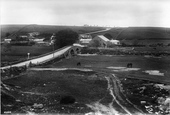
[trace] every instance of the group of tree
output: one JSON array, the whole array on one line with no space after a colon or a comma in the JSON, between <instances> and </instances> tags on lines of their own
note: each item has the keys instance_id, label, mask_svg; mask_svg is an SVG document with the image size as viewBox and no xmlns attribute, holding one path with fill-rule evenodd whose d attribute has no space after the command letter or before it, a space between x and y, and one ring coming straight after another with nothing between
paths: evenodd
<instances>
[{"instance_id":1,"label":"group of tree","mask_svg":"<svg viewBox=\"0 0 170 115\"><path fill-rule=\"evenodd\" d=\"M9 37L11 34L7 32L5 35L5 37Z\"/></svg>"},{"instance_id":2,"label":"group of tree","mask_svg":"<svg viewBox=\"0 0 170 115\"><path fill-rule=\"evenodd\" d=\"M7 43L4 43L1 47L1 53L7 52L11 51L11 44Z\"/></svg>"},{"instance_id":3,"label":"group of tree","mask_svg":"<svg viewBox=\"0 0 170 115\"><path fill-rule=\"evenodd\" d=\"M99 41L100 40L94 40L89 44L87 45L90 47L97 47L95 48L100 47L101 47L101 45Z\"/></svg>"},{"instance_id":4,"label":"group of tree","mask_svg":"<svg viewBox=\"0 0 170 115\"><path fill-rule=\"evenodd\" d=\"M16 36L16 38L14 39L11 40L13 41L29 41L29 38L25 37Z\"/></svg>"},{"instance_id":5,"label":"group of tree","mask_svg":"<svg viewBox=\"0 0 170 115\"><path fill-rule=\"evenodd\" d=\"M60 48L66 46L71 45L77 41L78 39L78 34L70 29L66 29L58 31L55 35L55 40L54 45L55 43L55 48Z\"/></svg>"},{"instance_id":6,"label":"group of tree","mask_svg":"<svg viewBox=\"0 0 170 115\"><path fill-rule=\"evenodd\" d=\"M61 30L56 33L55 32L54 42L55 49L64 47L65 46L71 45L76 42L77 42L78 38L78 33L73 31L74 30L68 29L63 29L65 30ZM15 39L12 39L11 44L14 45L26 45L32 43L29 39L28 37L23 38L23 37L18 36L17 35ZM51 36L51 34L47 33L42 34L37 36L39 38L43 37L48 38L45 40L50 40ZM6 36L10 36L9 32L8 34L7 32Z\"/></svg>"}]
</instances>

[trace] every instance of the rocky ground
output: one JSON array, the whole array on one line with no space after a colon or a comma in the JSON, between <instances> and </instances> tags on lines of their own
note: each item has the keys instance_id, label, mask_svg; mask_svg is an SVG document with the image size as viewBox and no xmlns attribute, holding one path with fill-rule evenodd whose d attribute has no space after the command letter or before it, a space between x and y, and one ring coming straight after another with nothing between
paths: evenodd
<instances>
[{"instance_id":1,"label":"rocky ground","mask_svg":"<svg viewBox=\"0 0 170 115\"><path fill-rule=\"evenodd\" d=\"M159 82L152 82L147 80L143 80L128 78L121 78L121 82L123 86L123 91L126 95L129 100L134 104L136 105L142 110L146 113L151 114L170 114L169 97L170 93L170 89L162 88L157 85L158 84L160 84ZM167 86L166 85L166 84L162 84L163 85Z\"/></svg>"}]
</instances>

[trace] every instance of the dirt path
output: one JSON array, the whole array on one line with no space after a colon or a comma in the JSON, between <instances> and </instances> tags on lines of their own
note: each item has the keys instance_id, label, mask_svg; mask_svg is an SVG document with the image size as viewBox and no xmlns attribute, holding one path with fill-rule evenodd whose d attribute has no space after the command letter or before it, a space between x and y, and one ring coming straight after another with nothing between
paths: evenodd
<instances>
[{"instance_id":1,"label":"dirt path","mask_svg":"<svg viewBox=\"0 0 170 115\"><path fill-rule=\"evenodd\" d=\"M142 113L143 114L142 110L141 110L138 108L128 100L124 94L123 94L120 82L118 78L117 79L116 75L112 74L112 78L111 76L110 79L112 82L111 86L112 84L114 88L113 87L113 91L115 95L118 99L118 101L119 99L121 104L122 102L122 106L123 108L123 104L127 104L128 106L132 107L133 110L136 110L132 112ZM129 112L125 106L124 108L128 114L128 112Z\"/></svg>"},{"instance_id":2,"label":"dirt path","mask_svg":"<svg viewBox=\"0 0 170 115\"><path fill-rule=\"evenodd\" d=\"M87 106L91 108L94 112L93 114L91 113L86 114L88 115L99 114L117 115L121 115L126 114L130 115L137 114L144 114L144 113L127 99L123 94L120 82L117 77L113 74L111 74L107 76L107 74L105 77L108 83L108 85L107 90L108 90L110 95L112 96L112 101L107 105L105 105L99 102L102 100L100 100L91 104L87 104ZM119 109L123 112L125 113L121 113L121 112L116 110L114 106L115 103Z\"/></svg>"},{"instance_id":3,"label":"dirt path","mask_svg":"<svg viewBox=\"0 0 170 115\"><path fill-rule=\"evenodd\" d=\"M119 94L119 87L117 85L116 80L112 80L114 79L110 77L106 77L106 78L108 82L108 88L110 92L110 94L113 98L113 101L115 101L127 114L132 115L130 111L128 110L127 109L127 108L122 105L119 100L123 101Z\"/></svg>"}]
</instances>

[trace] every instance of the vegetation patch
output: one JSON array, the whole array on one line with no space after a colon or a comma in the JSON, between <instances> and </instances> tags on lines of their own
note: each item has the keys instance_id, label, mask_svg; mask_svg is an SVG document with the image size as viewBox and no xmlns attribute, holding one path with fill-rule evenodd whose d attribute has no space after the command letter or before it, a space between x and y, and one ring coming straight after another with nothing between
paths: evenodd
<instances>
[{"instance_id":1,"label":"vegetation patch","mask_svg":"<svg viewBox=\"0 0 170 115\"><path fill-rule=\"evenodd\" d=\"M94 73L96 72L88 72L74 71L68 70L70 71L28 71L26 74L19 77L3 81L4 84L7 84L7 87L11 90L10 94L17 100L21 100L20 104L14 100L16 102L12 103L10 102L12 101L5 101L5 103L2 103L4 108L2 109L11 111L13 113L24 113L30 111L28 112L42 113L46 112L51 113L86 113L92 111L85 105L88 103L95 102L99 100L104 97L107 92L107 82L104 77L104 76L97 74ZM109 102L106 98L105 103ZM8 104L11 104L11 107L8 106ZM9 86L8 84L13 84ZM18 88L14 87L17 86ZM15 107L17 108L12 108Z\"/></svg>"}]
</instances>

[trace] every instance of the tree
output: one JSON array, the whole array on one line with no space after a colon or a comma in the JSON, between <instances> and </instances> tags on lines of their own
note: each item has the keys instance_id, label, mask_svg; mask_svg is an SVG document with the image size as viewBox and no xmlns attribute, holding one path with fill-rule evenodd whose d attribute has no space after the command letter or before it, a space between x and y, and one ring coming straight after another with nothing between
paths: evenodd
<instances>
[{"instance_id":1,"label":"tree","mask_svg":"<svg viewBox=\"0 0 170 115\"><path fill-rule=\"evenodd\" d=\"M6 37L10 36L11 34L7 32L5 36Z\"/></svg>"},{"instance_id":2,"label":"tree","mask_svg":"<svg viewBox=\"0 0 170 115\"><path fill-rule=\"evenodd\" d=\"M72 45L74 43L78 40L78 34L70 29L63 29L65 30L58 31L55 36L56 36L55 39L55 46L56 48L60 48L68 45Z\"/></svg>"},{"instance_id":3,"label":"tree","mask_svg":"<svg viewBox=\"0 0 170 115\"><path fill-rule=\"evenodd\" d=\"M96 40L96 39L92 41L89 45L89 47L100 47L101 45L99 41L100 40Z\"/></svg>"},{"instance_id":4,"label":"tree","mask_svg":"<svg viewBox=\"0 0 170 115\"><path fill-rule=\"evenodd\" d=\"M4 43L1 48L2 48L2 52L0 53L5 52L11 51L11 44L9 43Z\"/></svg>"}]
</instances>

